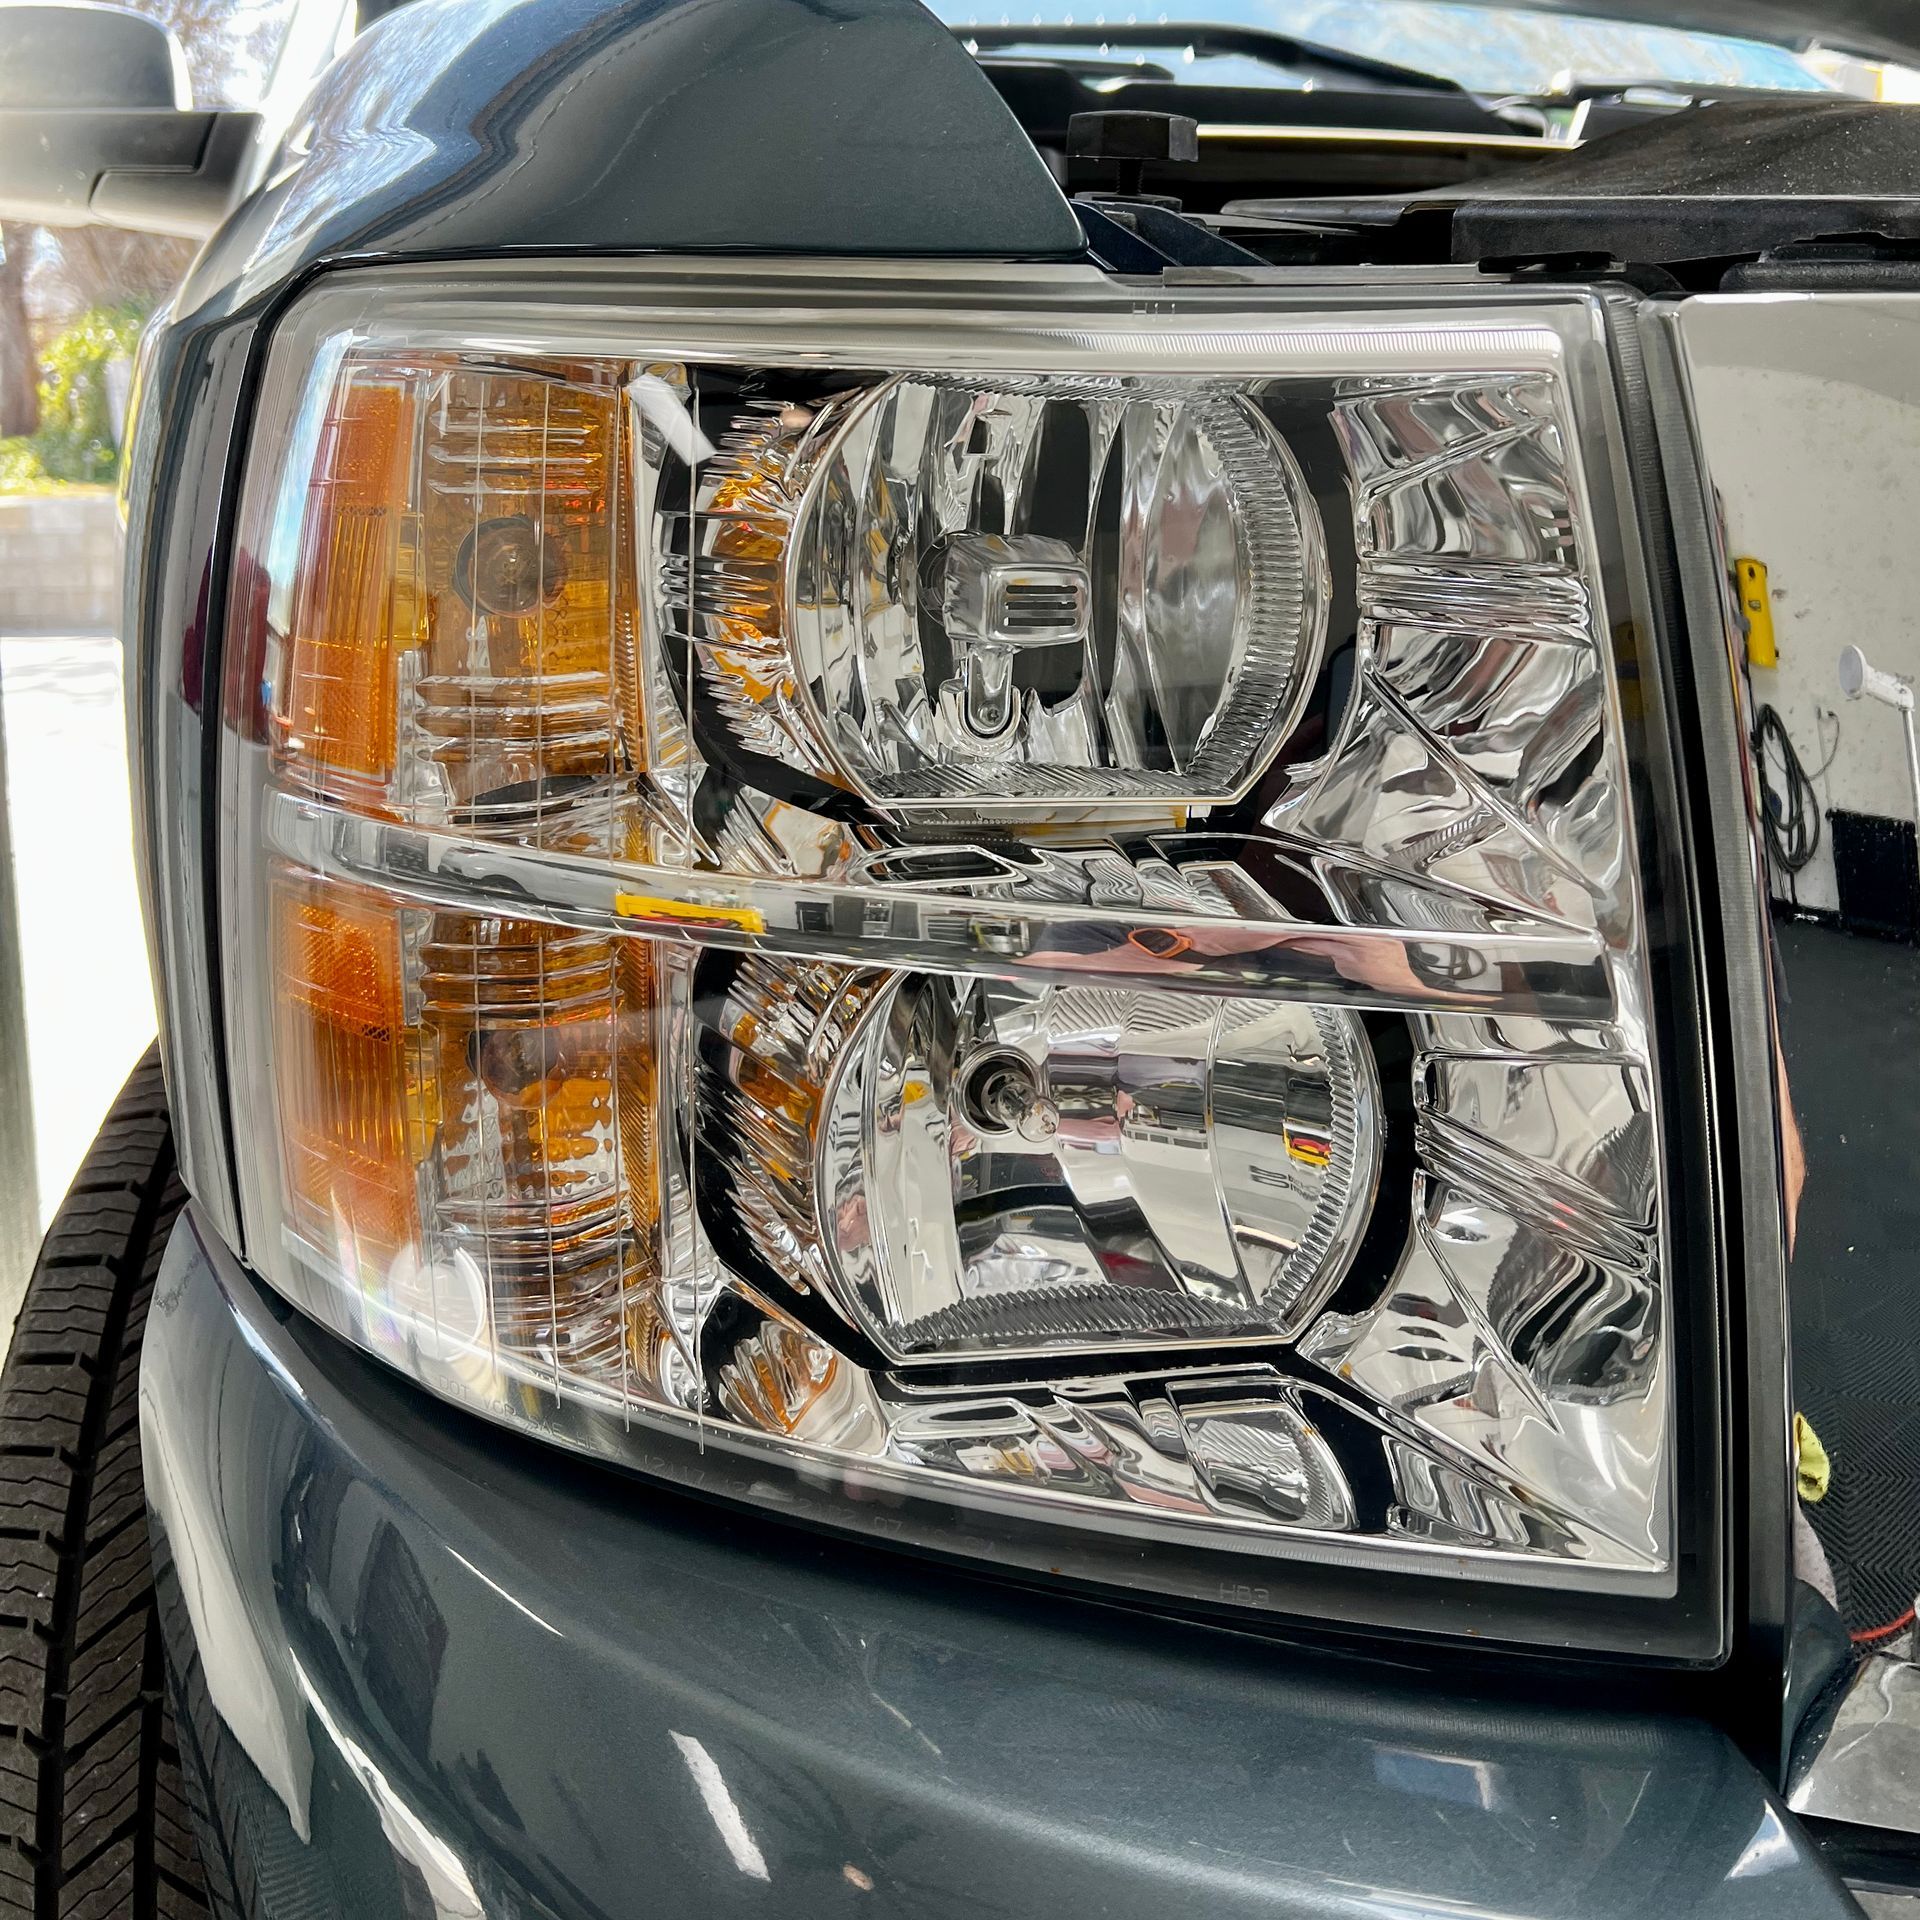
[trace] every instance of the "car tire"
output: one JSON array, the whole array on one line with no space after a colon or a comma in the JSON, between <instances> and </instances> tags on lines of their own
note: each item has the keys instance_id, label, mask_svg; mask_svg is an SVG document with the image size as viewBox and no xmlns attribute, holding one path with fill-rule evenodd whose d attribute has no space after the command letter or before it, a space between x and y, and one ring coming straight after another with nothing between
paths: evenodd
<instances>
[{"instance_id":1,"label":"car tire","mask_svg":"<svg viewBox=\"0 0 1920 1920\"><path fill-rule=\"evenodd\" d=\"M140 1458L137 1386L146 1313L165 1239L182 1202L157 1054L149 1053L122 1090L43 1241L0 1378L0 1917L39 1920L197 1920L211 1911L196 1853L168 1701Z\"/></svg>"}]
</instances>

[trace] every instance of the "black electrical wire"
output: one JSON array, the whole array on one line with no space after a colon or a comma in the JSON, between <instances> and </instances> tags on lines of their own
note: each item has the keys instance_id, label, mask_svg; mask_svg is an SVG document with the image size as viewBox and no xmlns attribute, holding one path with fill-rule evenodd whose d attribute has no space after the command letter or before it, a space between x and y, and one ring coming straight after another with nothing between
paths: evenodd
<instances>
[{"instance_id":1,"label":"black electrical wire","mask_svg":"<svg viewBox=\"0 0 1920 1920\"><path fill-rule=\"evenodd\" d=\"M1760 706L1753 727L1752 744L1762 789L1764 822L1773 857L1785 874L1796 875L1808 865L1819 847L1822 829L1817 796L1785 726L1773 705ZM1785 793L1775 787L1773 759L1777 758Z\"/></svg>"}]
</instances>

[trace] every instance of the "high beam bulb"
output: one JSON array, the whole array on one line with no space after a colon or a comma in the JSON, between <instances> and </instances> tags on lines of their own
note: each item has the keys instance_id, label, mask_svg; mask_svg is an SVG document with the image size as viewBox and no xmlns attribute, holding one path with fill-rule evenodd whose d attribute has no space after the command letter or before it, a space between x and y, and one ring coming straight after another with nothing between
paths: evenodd
<instances>
[{"instance_id":1,"label":"high beam bulb","mask_svg":"<svg viewBox=\"0 0 1920 1920\"><path fill-rule=\"evenodd\" d=\"M1029 807L1044 800L1199 803L1241 793L1282 739L1312 672L1325 607L1319 524L1286 446L1248 397L1208 382L1129 379L1032 387L914 377L891 380L849 410L824 445L796 451L786 634L801 709L799 759L823 749L850 782L883 806Z\"/></svg>"}]
</instances>

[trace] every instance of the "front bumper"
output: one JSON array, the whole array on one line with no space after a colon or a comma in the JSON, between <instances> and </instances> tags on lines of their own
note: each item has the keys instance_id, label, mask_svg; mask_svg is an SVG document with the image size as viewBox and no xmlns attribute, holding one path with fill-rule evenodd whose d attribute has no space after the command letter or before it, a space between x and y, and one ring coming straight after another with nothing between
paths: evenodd
<instances>
[{"instance_id":1,"label":"front bumper","mask_svg":"<svg viewBox=\"0 0 1920 1920\"><path fill-rule=\"evenodd\" d=\"M951 1570L721 1512L490 1429L418 1393L263 1294L189 1208L171 1242L154 1297L140 1391L147 1485L182 1738L253 1920L740 1914L1207 1915L1794 1916L1858 1914L1795 1824L1724 1735L1698 1722L1437 1695L1380 1666L1307 1658L1254 1638L996 1586Z\"/></svg>"}]
</instances>

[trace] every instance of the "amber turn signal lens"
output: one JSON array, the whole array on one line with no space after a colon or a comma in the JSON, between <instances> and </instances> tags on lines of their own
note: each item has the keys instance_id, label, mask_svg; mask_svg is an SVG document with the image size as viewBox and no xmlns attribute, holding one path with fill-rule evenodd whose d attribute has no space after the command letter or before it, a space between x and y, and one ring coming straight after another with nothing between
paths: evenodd
<instances>
[{"instance_id":1,"label":"amber turn signal lens","mask_svg":"<svg viewBox=\"0 0 1920 1920\"><path fill-rule=\"evenodd\" d=\"M273 948L281 990L278 1000L279 1097L287 1176L297 1226L310 1237L352 1256L354 1270L379 1269L418 1232L418 1103L410 1084L402 973L400 906L369 891L282 871L272 883Z\"/></svg>"},{"instance_id":2,"label":"amber turn signal lens","mask_svg":"<svg viewBox=\"0 0 1920 1920\"><path fill-rule=\"evenodd\" d=\"M289 761L346 778L348 786L383 788L392 776L396 749L396 648L413 640L395 629L411 622L412 597L401 591L402 543L416 398L414 383L396 369L354 365L343 370L335 387L311 480L293 601L289 656L277 711L279 748Z\"/></svg>"},{"instance_id":3,"label":"amber turn signal lens","mask_svg":"<svg viewBox=\"0 0 1920 1920\"><path fill-rule=\"evenodd\" d=\"M623 464L627 433L621 367L577 362L509 372L447 356L410 359L349 358L337 373L316 442L291 597L291 626L275 662L276 759L289 785L382 812L510 827L613 786L641 757L621 726L620 709L637 710L629 682L636 600Z\"/></svg>"}]
</instances>

